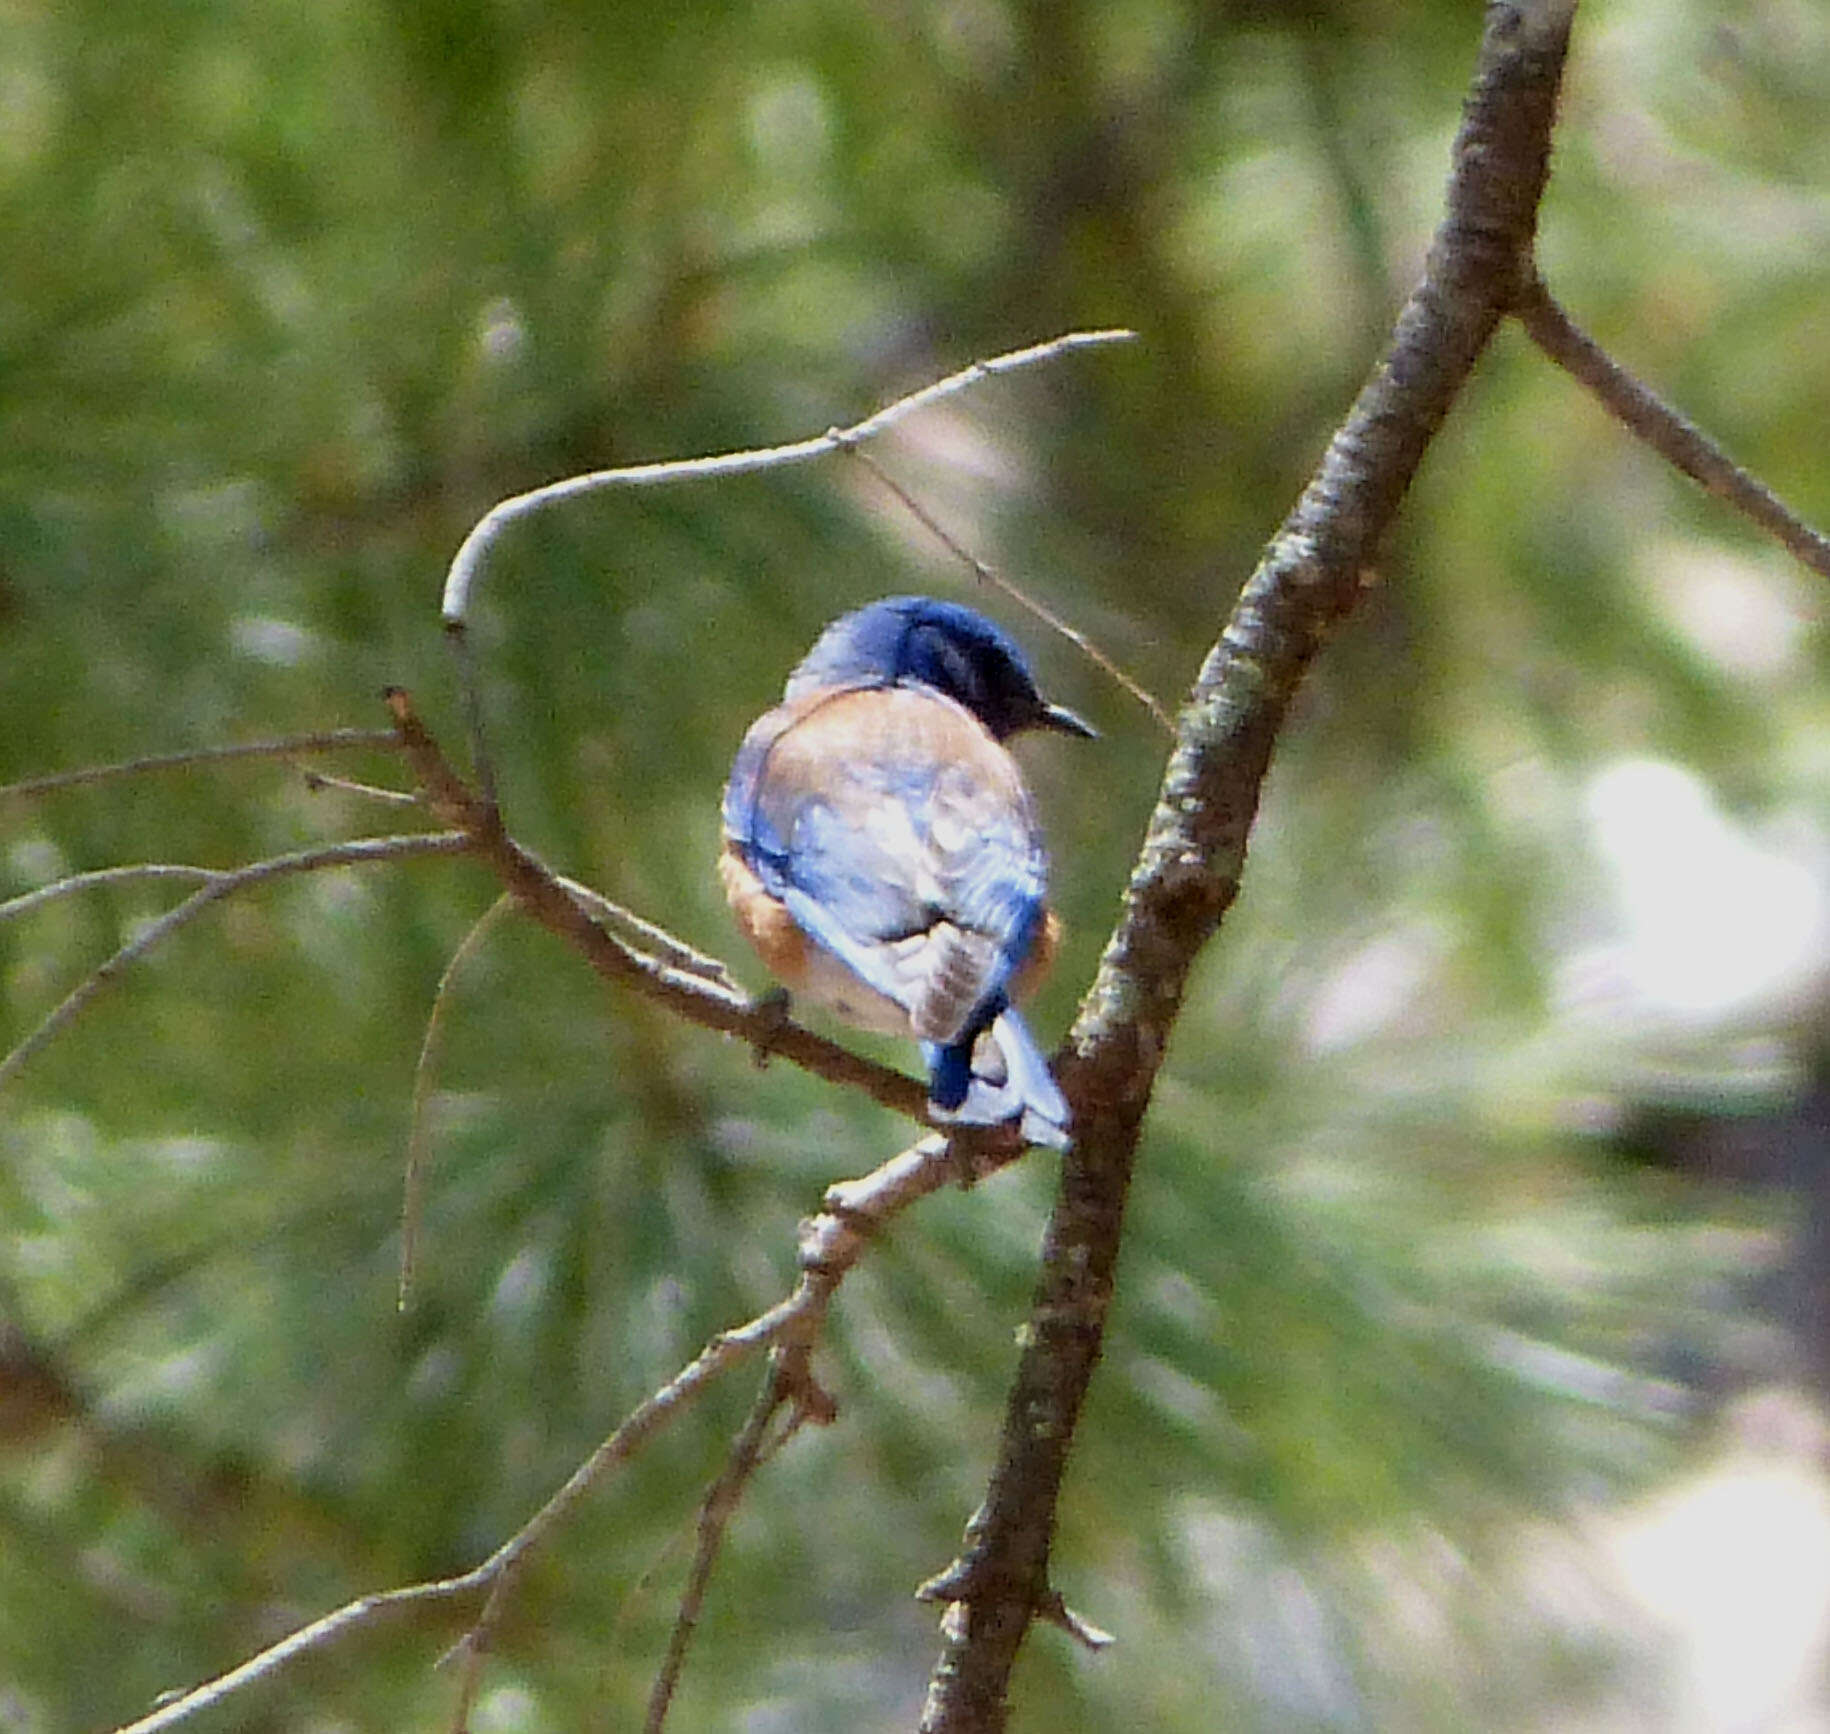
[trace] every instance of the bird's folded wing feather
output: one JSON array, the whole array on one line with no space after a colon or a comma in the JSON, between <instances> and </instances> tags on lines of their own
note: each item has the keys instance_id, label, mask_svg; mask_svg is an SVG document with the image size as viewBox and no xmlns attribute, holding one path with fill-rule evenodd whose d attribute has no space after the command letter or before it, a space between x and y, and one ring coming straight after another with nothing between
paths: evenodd
<instances>
[{"instance_id":1,"label":"bird's folded wing feather","mask_svg":"<svg viewBox=\"0 0 1830 1734\"><path fill-rule=\"evenodd\" d=\"M726 794L726 826L767 890L781 899L805 930L879 992L907 1008L916 1034L951 1041L1002 994L1041 925L1045 859L1027 795L1013 760L960 705L923 690L892 688L802 699L773 711L750 731Z\"/></svg>"}]
</instances>

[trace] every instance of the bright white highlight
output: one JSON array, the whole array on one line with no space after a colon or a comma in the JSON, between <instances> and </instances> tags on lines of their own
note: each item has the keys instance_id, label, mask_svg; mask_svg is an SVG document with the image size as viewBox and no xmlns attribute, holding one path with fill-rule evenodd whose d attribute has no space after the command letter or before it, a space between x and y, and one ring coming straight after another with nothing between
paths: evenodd
<instances>
[{"instance_id":1,"label":"bright white highlight","mask_svg":"<svg viewBox=\"0 0 1830 1734\"><path fill-rule=\"evenodd\" d=\"M1584 801L1597 846L1614 879L1625 932L1614 962L1619 986L1649 1009L1691 1017L1715 1017L1774 1005L1799 993L1823 972L1827 951L1826 897L1820 877L1801 861L1760 846L1723 814L1705 783L1675 763L1629 759L1596 775Z\"/></svg>"}]
</instances>

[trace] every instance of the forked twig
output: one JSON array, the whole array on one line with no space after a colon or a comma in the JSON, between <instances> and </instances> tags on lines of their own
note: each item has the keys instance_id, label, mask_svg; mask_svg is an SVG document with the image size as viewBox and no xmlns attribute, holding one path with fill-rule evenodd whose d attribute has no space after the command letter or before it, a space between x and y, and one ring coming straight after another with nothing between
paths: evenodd
<instances>
[{"instance_id":1,"label":"forked twig","mask_svg":"<svg viewBox=\"0 0 1830 1734\"><path fill-rule=\"evenodd\" d=\"M666 1651L649 1696L643 1726L644 1734L661 1734L702 1609L713 1565L743 1489L759 1461L770 1424L787 1395L781 1359L772 1355L768 1374L723 1468L703 1498L695 1525L695 1550Z\"/></svg>"},{"instance_id":2,"label":"forked twig","mask_svg":"<svg viewBox=\"0 0 1830 1734\"><path fill-rule=\"evenodd\" d=\"M661 1734L699 1621L713 1569L727 1529L746 1485L759 1467L809 1420L829 1424L837 1412L831 1398L814 1383L808 1366L809 1344L803 1340L773 1347L766 1378L719 1475L705 1495L695 1525L695 1554L682 1592L667 1650L652 1689L644 1722L644 1734ZM792 1405L788 1425L771 1435L771 1425L783 1405Z\"/></svg>"},{"instance_id":3,"label":"forked twig","mask_svg":"<svg viewBox=\"0 0 1830 1734\"><path fill-rule=\"evenodd\" d=\"M223 899L274 879L329 869L423 856L460 854L470 850L471 840L461 831L364 839L308 849L215 874L196 892L153 922L88 975L73 991L0 1061L0 1089L10 1082L30 1059L67 1027L105 988L137 960ZM144 869L129 869L131 874L144 875Z\"/></svg>"},{"instance_id":4,"label":"forked twig","mask_svg":"<svg viewBox=\"0 0 1830 1734\"><path fill-rule=\"evenodd\" d=\"M467 633L469 598L500 535L513 524L552 505L604 491L731 476L790 466L856 447L909 416L980 381L1051 361L1075 350L1131 340L1136 333L1117 328L1075 332L974 363L889 404L857 423L793 443L678 460L665 460L570 476L496 503L468 532L449 566L440 608L455 663L477 788L483 806L492 811L497 805L493 768L487 746L481 695Z\"/></svg>"},{"instance_id":5,"label":"forked twig","mask_svg":"<svg viewBox=\"0 0 1830 1734\"><path fill-rule=\"evenodd\" d=\"M457 1647L467 1665L486 1648L503 1601L499 1592L509 1574L558 1529L576 1505L610 1473L676 1418L720 1375L761 1350L778 1346L803 1352L817 1337L838 1287L884 1225L918 1200L959 1179L959 1159L942 1137L928 1136L862 1178L829 1187L822 1212L803 1227L798 1256L802 1275L790 1295L750 1321L713 1338L695 1359L636 1407L515 1534L470 1572L354 1599L270 1646L223 1675L174 1697L116 1734L158 1734L274 1675L290 1663L408 1606L489 1592L485 1608Z\"/></svg>"}]
</instances>

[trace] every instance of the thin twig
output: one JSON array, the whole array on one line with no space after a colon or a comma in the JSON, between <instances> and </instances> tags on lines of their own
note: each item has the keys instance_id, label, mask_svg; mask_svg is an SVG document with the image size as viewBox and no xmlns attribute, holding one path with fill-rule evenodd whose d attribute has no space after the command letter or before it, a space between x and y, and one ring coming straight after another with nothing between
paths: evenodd
<instances>
[{"instance_id":1,"label":"thin twig","mask_svg":"<svg viewBox=\"0 0 1830 1734\"><path fill-rule=\"evenodd\" d=\"M125 969L222 899L274 879L314 871L424 856L465 853L471 846L469 837L460 832L363 839L310 849L221 872L184 901L153 922L88 975L44 1020L0 1061L0 1088L4 1088L26 1063L62 1031Z\"/></svg>"},{"instance_id":2,"label":"thin twig","mask_svg":"<svg viewBox=\"0 0 1830 1734\"><path fill-rule=\"evenodd\" d=\"M1119 328L1076 332L972 364L890 404L856 424L793 443L681 460L654 462L569 477L497 503L469 532L450 565L440 611L447 625L461 625L467 617L470 592L488 555L503 530L516 521L549 505L603 490L724 477L791 465L818 458L876 436L908 416L980 381L1048 362L1076 350L1131 340L1136 334Z\"/></svg>"},{"instance_id":3,"label":"thin twig","mask_svg":"<svg viewBox=\"0 0 1830 1734\"><path fill-rule=\"evenodd\" d=\"M491 1578L514 1567L545 1540L612 1467L625 1460L701 1392L712 1379L759 1350L781 1344L807 1344L819 1333L834 1293L879 1227L918 1199L958 1179L960 1163L946 1139L931 1135L880 1166L867 1177L828 1188L822 1213L804 1227L799 1252L802 1275L793 1293L744 1325L720 1334L682 1371L638 1406L618 1429L584 1461L532 1519L490 1557ZM486 1647L501 1605L495 1596L463 1641L473 1651Z\"/></svg>"},{"instance_id":4,"label":"thin twig","mask_svg":"<svg viewBox=\"0 0 1830 1734\"><path fill-rule=\"evenodd\" d=\"M1174 722L1160 701L1120 667L1094 642L969 551L864 450L848 445L847 450L902 504L905 509L982 583L995 588L1068 641L1146 709L1168 735L1174 736Z\"/></svg>"},{"instance_id":5,"label":"thin twig","mask_svg":"<svg viewBox=\"0 0 1830 1734\"><path fill-rule=\"evenodd\" d=\"M440 1662L441 1667L455 1658L463 1662L451 1725L452 1734L468 1734L471 1713L481 1688L484 1659L494 1631L527 1555L521 1554L504 1562L495 1575L481 1613L466 1634Z\"/></svg>"},{"instance_id":6,"label":"thin twig","mask_svg":"<svg viewBox=\"0 0 1830 1734\"><path fill-rule=\"evenodd\" d=\"M768 1373L723 1468L702 1501L696 1525L694 1557L681 1596L665 1655L651 1690L644 1722L644 1734L661 1734L700 1617L712 1573L728 1525L745 1486L761 1460L769 1428L778 1409L791 1398L792 1384L787 1362L779 1350L772 1353Z\"/></svg>"},{"instance_id":7,"label":"thin twig","mask_svg":"<svg viewBox=\"0 0 1830 1734\"><path fill-rule=\"evenodd\" d=\"M316 771L307 770L302 780L309 792L333 791L350 794L389 805L408 806L416 804L417 796L412 792L373 785Z\"/></svg>"},{"instance_id":8,"label":"thin twig","mask_svg":"<svg viewBox=\"0 0 1830 1734\"><path fill-rule=\"evenodd\" d=\"M406 1311L416 1270L418 1238L422 1212L423 1173L430 1139L428 1107L446 1013L456 974L503 912L514 906L512 899L505 891L473 925L450 957L437 986L415 1068L401 1219L401 1251L397 1299L397 1310Z\"/></svg>"},{"instance_id":9,"label":"thin twig","mask_svg":"<svg viewBox=\"0 0 1830 1734\"><path fill-rule=\"evenodd\" d=\"M27 797L128 776L178 769L198 764L249 758L283 758L303 753L364 748L389 748L396 744L392 731L343 728L282 738L197 749L50 774L0 786L0 801Z\"/></svg>"},{"instance_id":10,"label":"thin twig","mask_svg":"<svg viewBox=\"0 0 1830 1734\"><path fill-rule=\"evenodd\" d=\"M62 898L100 887L177 878L190 882L215 880L223 876L222 871L186 864L164 863L145 863L95 870L72 875L0 903L0 921L22 915Z\"/></svg>"},{"instance_id":11,"label":"thin twig","mask_svg":"<svg viewBox=\"0 0 1830 1734\"><path fill-rule=\"evenodd\" d=\"M1586 387L1621 424L1712 495L1732 506L1821 576L1830 577L1830 539L1803 522L1762 483L1737 464L1706 435L1623 367L1577 326L1536 276L1524 285L1512 310L1525 330L1542 351Z\"/></svg>"},{"instance_id":12,"label":"thin twig","mask_svg":"<svg viewBox=\"0 0 1830 1734\"><path fill-rule=\"evenodd\" d=\"M274 1674L298 1657L326 1647L338 1638L377 1622L382 1616L407 1607L474 1593L489 1579L487 1563L457 1577L416 1584L357 1598L284 1638L233 1669L182 1694L171 1696L149 1715L116 1730L116 1734L158 1734L203 1711L213 1707Z\"/></svg>"},{"instance_id":13,"label":"thin twig","mask_svg":"<svg viewBox=\"0 0 1830 1734\"><path fill-rule=\"evenodd\" d=\"M701 951L657 924L616 903L594 889L564 875L555 875L557 882L578 899L594 914L627 929L652 948L657 960L737 991L738 985L722 960Z\"/></svg>"},{"instance_id":14,"label":"thin twig","mask_svg":"<svg viewBox=\"0 0 1830 1734\"><path fill-rule=\"evenodd\" d=\"M527 1523L475 1568L458 1576L359 1597L271 1645L239 1666L164 1703L117 1734L158 1734L279 1672L286 1665L407 1605L495 1590L503 1578L557 1530L574 1507L615 1467L630 1457L686 1408L721 1374L761 1350L780 1345L804 1354L818 1335L837 1289L881 1229L911 1204L959 1179L959 1159L945 1138L929 1135L859 1179L833 1184L824 1196L822 1212L803 1226L798 1252L801 1275L791 1294L751 1320L712 1339L696 1358L645 1400L590 1455ZM472 1655L485 1650L501 1605L494 1594L457 1648Z\"/></svg>"}]
</instances>

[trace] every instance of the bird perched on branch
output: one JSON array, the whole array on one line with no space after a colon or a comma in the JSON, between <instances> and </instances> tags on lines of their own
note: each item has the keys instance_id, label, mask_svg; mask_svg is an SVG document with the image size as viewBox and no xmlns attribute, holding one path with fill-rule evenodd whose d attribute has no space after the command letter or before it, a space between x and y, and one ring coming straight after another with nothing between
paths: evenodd
<instances>
[{"instance_id":1,"label":"bird perched on branch","mask_svg":"<svg viewBox=\"0 0 1830 1734\"><path fill-rule=\"evenodd\" d=\"M1031 727L1090 737L1097 732L1073 712L1041 698L1019 648L998 626L968 607L925 597L896 597L848 613L829 625L790 677L781 703L749 728L724 792L721 879L739 926L777 979L861 1028L917 1038L928 1065L930 1105L938 1118L993 1126L1017 1119L1030 1142L1067 1144L1068 1108L1013 1001L1036 983L1052 959L1059 927L1045 903L1046 857L1028 790L1003 741Z\"/></svg>"}]
</instances>

